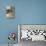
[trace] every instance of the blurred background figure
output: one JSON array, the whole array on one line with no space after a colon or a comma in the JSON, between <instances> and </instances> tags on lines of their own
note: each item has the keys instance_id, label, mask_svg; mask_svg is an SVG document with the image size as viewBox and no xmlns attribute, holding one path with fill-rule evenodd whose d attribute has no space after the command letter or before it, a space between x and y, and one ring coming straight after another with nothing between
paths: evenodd
<instances>
[{"instance_id":1,"label":"blurred background figure","mask_svg":"<svg viewBox=\"0 0 46 46\"><path fill-rule=\"evenodd\" d=\"M16 34L13 32L9 34L8 38L9 42L8 42L8 46L10 46L10 44L13 45L16 38ZM11 40L13 42L10 43Z\"/></svg>"}]
</instances>

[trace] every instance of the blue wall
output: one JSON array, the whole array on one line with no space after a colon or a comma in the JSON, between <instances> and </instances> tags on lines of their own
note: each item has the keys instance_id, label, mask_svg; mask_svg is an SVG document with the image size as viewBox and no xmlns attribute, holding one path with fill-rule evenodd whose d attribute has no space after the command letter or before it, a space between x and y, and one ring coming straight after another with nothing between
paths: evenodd
<instances>
[{"instance_id":1,"label":"blue wall","mask_svg":"<svg viewBox=\"0 0 46 46\"><path fill-rule=\"evenodd\" d=\"M7 37L10 31L11 32L17 32L17 24L46 24L46 0L13 0L13 4L15 4L15 5L16 11L15 9L16 13L15 11L15 17L16 15L15 19L8 19L5 17L5 13L6 11L5 10L7 9L5 9L8 4L9 4L9 0L1 0L0 3L1 1L0 6L0 43L8 43L8 41ZM17 43L17 40L16 41Z\"/></svg>"}]
</instances>

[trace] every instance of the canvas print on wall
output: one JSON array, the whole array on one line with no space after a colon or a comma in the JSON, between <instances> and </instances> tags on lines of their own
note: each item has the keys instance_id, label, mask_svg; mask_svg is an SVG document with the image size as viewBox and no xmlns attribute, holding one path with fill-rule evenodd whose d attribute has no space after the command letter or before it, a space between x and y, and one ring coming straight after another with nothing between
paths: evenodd
<instances>
[{"instance_id":1,"label":"canvas print on wall","mask_svg":"<svg viewBox=\"0 0 46 46\"><path fill-rule=\"evenodd\" d=\"M31 40L31 41L46 41L46 25L27 25L25 24L25 25L20 25L18 26L18 31L20 31L20 40L24 40L25 39L25 40ZM19 29L20 28L20 29ZM19 33L19 32L18 33Z\"/></svg>"}]
</instances>

